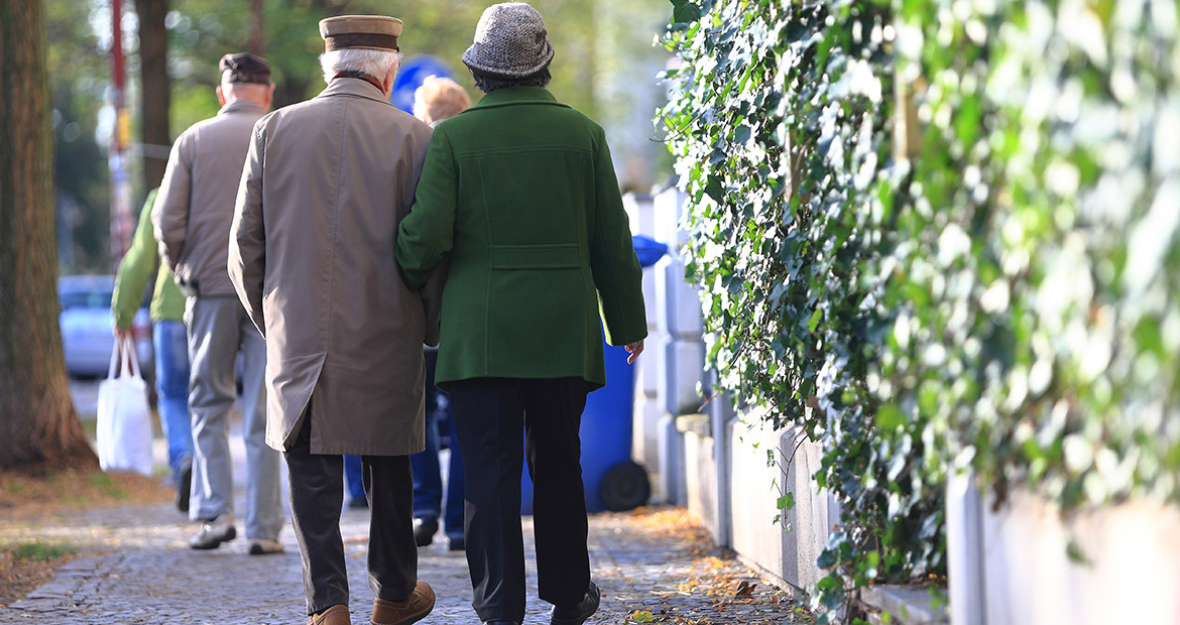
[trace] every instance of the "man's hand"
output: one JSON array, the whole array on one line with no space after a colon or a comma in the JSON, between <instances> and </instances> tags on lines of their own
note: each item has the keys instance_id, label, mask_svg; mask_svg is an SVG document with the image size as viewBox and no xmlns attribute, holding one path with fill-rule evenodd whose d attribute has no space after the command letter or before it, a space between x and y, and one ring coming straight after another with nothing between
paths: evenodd
<instances>
[{"instance_id":1,"label":"man's hand","mask_svg":"<svg viewBox=\"0 0 1180 625\"><path fill-rule=\"evenodd\" d=\"M626 351L630 354L627 360L627 364L632 364L644 350L644 339L639 341L625 345Z\"/></svg>"},{"instance_id":2,"label":"man's hand","mask_svg":"<svg viewBox=\"0 0 1180 625\"><path fill-rule=\"evenodd\" d=\"M114 327L114 334L117 339L126 339L130 340L133 339L133 332L131 328L124 328Z\"/></svg>"}]
</instances>

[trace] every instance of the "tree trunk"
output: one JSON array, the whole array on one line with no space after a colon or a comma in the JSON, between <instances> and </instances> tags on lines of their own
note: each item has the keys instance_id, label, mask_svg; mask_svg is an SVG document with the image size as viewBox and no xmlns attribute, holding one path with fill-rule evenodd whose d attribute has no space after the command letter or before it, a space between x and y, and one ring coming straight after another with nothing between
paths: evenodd
<instances>
[{"instance_id":1,"label":"tree trunk","mask_svg":"<svg viewBox=\"0 0 1180 625\"><path fill-rule=\"evenodd\" d=\"M250 33L250 52L255 55L260 56L264 56L265 43L264 28L264 0L251 0Z\"/></svg>"},{"instance_id":2,"label":"tree trunk","mask_svg":"<svg viewBox=\"0 0 1180 625\"><path fill-rule=\"evenodd\" d=\"M297 76L287 73L282 81L276 82L273 98L272 109L276 109L306 101L312 80L309 76Z\"/></svg>"},{"instance_id":3,"label":"tree trunk","mask_svg":"<svg viewBox=\"0 0 1180 625\"><path fill-rule=\"evenodd\" d=\"M170 101L170 81L167 70L168 34L165 24L168 7L168 0L136 0L136 9L139 21L139 48L142 76L141 118L142 122L144 187L144 192L159 187L166 167L170 143L169 119Z\"/></svg>"},{"instance_id":4,"label":"tree trunk","mask_svg":"<svg viewBox=\"0 0 1180 625\"><path fill-rule=\"evenodd\" d=\"M49 115L44 4L40 1L0 0L0 86L0 174L0 468L37 470L97 466L97 461L72 407L65 368L58 316L55 228L52 175L52 135Z\"/></svg>"}]
</instances>

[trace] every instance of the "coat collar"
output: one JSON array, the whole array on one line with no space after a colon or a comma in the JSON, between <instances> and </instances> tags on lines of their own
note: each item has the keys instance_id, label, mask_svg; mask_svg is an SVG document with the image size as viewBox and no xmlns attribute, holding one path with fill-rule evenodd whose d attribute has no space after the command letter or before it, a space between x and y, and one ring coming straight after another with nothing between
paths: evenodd
<instances>
[{"instance_id":1,"label":"coat collar","mask_svg":"<svg viewBox=\"0 0 1180 625\"><path fill-rule=\"evenodd\" d=\"M261 106L249 99L241 98L224 104L218 112L218 116L229 114L248 112L255 113L261 115L265 113Z\"/></svg>"},{"instance_id":2,"label":"coat collar","mask_svg":"<svg viewBox=\"0 0 1180 625\"><path fill-rule=\"evenodd\" d=\"M475 105L467 110L474 110L522 104L534 104L549 105L570 108L566 105L559 103L556 99L547 89L540 87L516 87L512 88L498 89L487 94Z\"/></svg>"},{"instance_id":3,"label":"coat collar","mask_svg":"<svg viewBox=\"0 0 1180 625\"><path fill-rule=\"evenodd\" d=\"M317 97L347 96L364 98L390 104L382 91L363 79L346 77L334 78L328 85Z\"/></svg>"}]
</instances>

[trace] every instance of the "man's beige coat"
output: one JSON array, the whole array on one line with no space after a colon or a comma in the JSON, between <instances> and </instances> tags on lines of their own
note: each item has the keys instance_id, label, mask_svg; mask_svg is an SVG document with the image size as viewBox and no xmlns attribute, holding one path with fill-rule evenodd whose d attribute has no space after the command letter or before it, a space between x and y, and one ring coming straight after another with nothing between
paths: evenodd
<instances>
[{"instance_id":1,"label":"man's beige coat","mask_svg":"<svg viewBox=\"0 0 1180 625\"><path fill-rule=\"evenodd\" d=\"M421 293L408 288L400 277L394 260L395 238L401 220L409 213L431 134L431 128L389 104L381 90L361 79L337 78L314 100L277 110L257 122L242 176L229 240L229 274L239 296L267 343L267 443L283 451L295 441L305 413L311 417L311 452L317 454L407 455L424 449L424 389L423 342L437 344L437 323L427 321L426 303L442 289L438 282Z\"/></svg>"}]
</instances>

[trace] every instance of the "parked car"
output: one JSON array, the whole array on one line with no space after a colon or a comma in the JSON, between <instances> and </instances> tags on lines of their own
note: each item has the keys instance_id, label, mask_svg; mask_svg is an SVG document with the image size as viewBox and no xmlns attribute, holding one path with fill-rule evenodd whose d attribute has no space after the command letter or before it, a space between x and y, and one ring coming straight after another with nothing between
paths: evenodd
<instances>
[{"instance_id":1,"label":"parked car","mask_svg":"<svg viewBox=\"0 0 1180 625\"><path fill-rule=\"evenodd\" d=\"M103 377L107 375L115 341L111 308L114 286L114 276L108 275L90 276L61 276L58 280L58 291L61 310L59 320L62 335L66 368L71 376ZM143 369L143 377L150 380L154 371L151 324L148 306L151 296L149 292L133 320L132 329L137 355Z\"/></svg>"}]
</instances>

